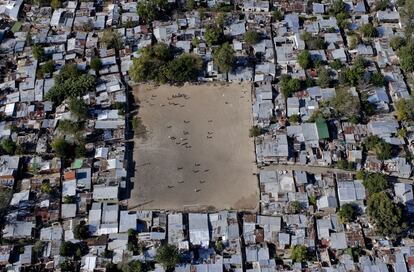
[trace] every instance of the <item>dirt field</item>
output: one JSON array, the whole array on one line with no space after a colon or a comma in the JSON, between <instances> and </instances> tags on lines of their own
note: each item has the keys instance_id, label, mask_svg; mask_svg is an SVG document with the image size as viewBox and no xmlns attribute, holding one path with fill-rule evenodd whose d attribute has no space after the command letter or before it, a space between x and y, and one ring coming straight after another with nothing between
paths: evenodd
<instances>
[{"instance_id":1,"label":"dirt field","mask_svg":"<svg viewBox=\"0 0 414 272\"><path fill-rule=\"evenodd\" d=\"M134 159L136 168L134 189L128 204L130 209L163 209L186 210L221 209L235 209L252 210L258 206L258 189L257 178L252 174L256 172L253 141L247 134L252 123L250 91L249 85L232 84L228 86L210 85L175 87L170 86L152 87L144 84L134 88L135 99L140 106L138 116L140 120L135 141ZM171 97L178 94L184 95L181 97Z\"/></svg>"}]
</instances>

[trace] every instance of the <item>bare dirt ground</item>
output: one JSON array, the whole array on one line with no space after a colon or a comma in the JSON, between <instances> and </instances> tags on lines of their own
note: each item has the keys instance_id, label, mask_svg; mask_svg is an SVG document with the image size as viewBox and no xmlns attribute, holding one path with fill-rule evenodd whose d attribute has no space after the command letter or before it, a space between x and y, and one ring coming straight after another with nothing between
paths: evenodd
<instances>
[{"instance_id":1,"label":"bare dirt ground","mask_svg":"<svg viewBox=\"0 0 414 272\"><path fill-rule=\"evenodd\" d=\"M200 210L207 209L226 209L253 210L257 208L259 199L257 178L253 175L257 170L255 163L253 140L247 135L252 123L250 89L248 84L235 84L225 85L205 84L196 86L190 85L181 87L140 85L134 88L134 95L139 108L139 127L136 132L134 152L135 168L135 184L128 205L130 209ZM172 98L178 94L184 95L181 97Z\"/></svg>"}]
</instances>

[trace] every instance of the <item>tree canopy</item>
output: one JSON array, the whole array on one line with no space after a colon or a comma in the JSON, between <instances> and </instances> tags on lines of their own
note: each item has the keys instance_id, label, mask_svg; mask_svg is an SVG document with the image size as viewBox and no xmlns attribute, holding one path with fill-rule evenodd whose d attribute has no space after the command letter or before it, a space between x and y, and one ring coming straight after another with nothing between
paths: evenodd
<instances>
[{"instance_id":1,"label":"tree canopy","mask_svg":"<svg viewBox=\"0 0 414 272\"><path fill-rule=\"evenodd\" d=\"M307 69L311 67L312 59L311 61L311 56L308 50L304 50L300 52L298 56L298 62L300 66L304 69Z\"/></svg>"},{"instance_id":2,"label":"tree canopy","mask_svg":"<svg viewBox=\"0 0 414 272\"><path fill-rule=\"evenodd\" d=\"M139 58L133 59L133 64L128 72L134 81L139 82L154 81L160 83L169 82L173 83L180 82L192 81L196 80L202 68L203 63L200 57L194 54L184 53L175 58L174 57L169 47L166 44L160 43L153 46L149 46L143 49Z\"/></svg>"},{"instance_id":3,"label":"tree canopy","mask_svg":"<svg viewBox=\"0 0 414 272\"><path fill-rule=\"evenodd\" d=\"M377 30L376 29L372 24L373 23L368 23L361 26L360 30L363 36L369 38L373 38L377 36L378 34Z\"/></svg>"},{"instance_id":4,"label":"tree canopy","mask_svg":"<svg viewBox=\"0 0 414 272\"><path fill-rule=\"evenodd\" d=\"M385 176L379 173L368 173L370 174L366 174L363 180L363 185L370 195L381 192L389 188L390 186L389 182Z\"/></svg>"},{"instance_id":5,"label":"tree canopy","mask_svg":"<svg viewBox=\"0 0 414 272\"><path fill-rule=\"evenodd\" d=\"M82 120L87 118L88 114L88 107L85 102L82 98L72 97L69 102L69 109L77 118Z\"/></svg>"},{"instance_id":6,"label":"tree canopy","mask_svg":"<svg viewBox=\"0 0 414 272\"><path fill-rule=\"evenodd\" d=\"M64 100L69 97L77 97L81 96L90 91L95 87L95 78L90 75L84 74L76 68L76 64L65 64L62 68L57 76L55 76L55 83L53 87L49 90L45 97L48 100L53 102L54 104L59 105Z\"/></svg>"},{"instance_id":7,"label":"tree canopy","mask_svg":"<svg viewBox=\"0 0 414 272\"><path fill-rule=\"evenodd\" d=\"M233 47L228 43L226 43L214 51L214 55L213 57L214 61L222 72L226 73L230 72L233 66L233 64L235 60L235 53Z\"/></svg>"},{"instance_id":8,"label":"tree canopy","mask_svg":"<svg viewBox=\"0 0 414 272\"><path fill-rule=\"evenodd\" d=\"M42 46L36 44L32 46L32 53L33 57L37 60L41 60L44 56L44 50Z\"/></svg>"},{"instance_id":9,"label":"tree canopy","mask_svg":"<svg viewBox=\"0 0 414 272\"><path fill-rule=\"evenodd\" d=\"M137 12L140 17L147 22L151 22L158 19L161 19L168 7L168 1L166 0L142 0L144 1L139 1L137 5Z\"/></svg>"},{"instance_id":10,"label":"tree canopy","mask_svg":"<svg viewBox=\"0 0 414 272\"><path fill-rule=\"evenodd\" d=\"M249 45L253 45L258 43L260 38L259 34L255 31L251 30L247 31L246 31L244 35L244 41Z\"/></svg>"},{"instance_id":11,"label":"tree canopy","mask_svg":"<svg viewBox=\"0 0 414 272\"><path fill-rule=\"evenodd\" d=\"M218 45L222 43L224 39L224 36L222 31L223 30L218 27L210 27L206 29L205 36L204 35L207 45L211 46L214 45Z\"/></svg>"},{"instance_id":12,"label":"tree canopy","mask_svg":"<svg viewBox=\"0 0 414 272\"><path fill-rule=\"evenodd\" d=\"M378 192L370 196L367 203L367 213L375 225L378 230L381 234L386 235L394 236L402 232L407 226L406 222L404 222L403 208L398 205L392 201L388 195L384 192Z\"/></svg>"},{"instance_id":13,"label":"tree canopy","mask_svg":"<svg viewBox=\"0 0 414 272\"><path fill-rule=\"evenodd\" d=\"M121 49L123 46L123 41L121 35L117 31L112 28L110 28L104 30L102 37L100 41L106 45L107 49Z\"/></svg>"},{"instance_id":14,"label":"tree canopy","mask_svg":"<svg viewBox=\"0 0 414 272\"><path fill-rule=\"evenodd\" d=\"M294 93L300 90L301 88L301 84L300 80L295 78L291 78L291 76L287 75L282 75L280 78L279 87L285 98L286 99Z\"/></svg>"},{"instance_id":15,"label":"tree canopy","mask_svg":"<svg viewBox=\"0 0 414 272\"><path fill-rule=\"evenodd\" d=\"M357 213L355 208L354 205L350 204L351 203L347 203L342 205L338 213L338 215L342 223L348 223L354 221Z\"/></svg>"},{"instance_id":16,"label":"tree canopy","mask_svg":"<svg viewBox=\"0 0 414 272\"><path fill-rule=\"evenodd\" d=\"M165 270L170 270L175 268L175 267L179 262L179 253L177 247L171 244L165 244L160 246L157 250L157 254L156 255L155 260L162 265Z\"/></svg>"},{"instance_id":17,"label":"tree canopy","mask_svg":"<svg viewBox=\"0 0 414 272\"><path fill-rule=\"evenodd\" d=\"M322 67L318 69L318 77L316 81L316 84L322 88L328 88L330 85L331 81L331 77L330 77L328 69L324 68L326 67Z\"/></svg>"},{"instance_id":18,"label":"tree canopy","mask_svg":"<svg viewBox=\"0 0 414 272\"><path fill-rule=\"evenodd\" d=\"M334 111L336 116L341 117L351 118L351 117L359 114L360 106L360 104L358 96L354 96L352 93L345 89L338 89L337 88L335 97L334 97L328 101L329 106L333 108L333 112Z\"/></svg>"},{"instance_id":19,"label":"tree canopy","mask_svg":"<svg viewBox=\"0 0 414 272\"><path fill-rule=\"evenodd\" d=\"M346 68L341 74L341 81L344 83L349 84L353 86L357 86L363 78L363 77L365 73L365 65L366 61L362 58L361 57L357 57L354 62L354 63L351 68Z\"/></svg>"},{"instance_id":20,"label":"tree canopy","mask_svg":"<svg viewBox=\"0 0 414 272\"><path fill-rule=\"evenodd\" d=\"M392 145L386 142L382 139L376 136L368 136L364 142L364 145L367 150L374 151L378 159L382 161L385 160L390 159L392 156Z\"/></svg>"},{"instance_id":21,"label":"tree canopy","mask_svg":"<svg viewBox=\"0 0 414 272\"><path fill-rule=\"evenodd\" d=\"M63 158L67 158L68 156L70 145L64 138L58 137L54 139L51 144L52 148L58 157Z\"/></svg>"},{"instance_id":22,"label":"tree canopy","mask_svg":"<svg viewBox=\"0 0 414 272\"><path fill-rule=\"evenodd\" d=\"M94 56L91 60L90 65L91 69L95 70L97 72L99 71L102 65L101 59L98 56Z\"/></svg>"},{"instance_id":23,"label":"tree canopy","mask_svg":"<svg viewBox=\"0 0 414 272\"><path fill-rule=\"evenodd\" d=\"M308 250L306 246L302 245L294 245L291 254L291 258L293 262L295 262L302 263L307 261L308 257Z\"/></svg>"},{"instance_id":24,"label":"tree canopy","mask_svg":"<svg viewBox=\"0 0 414 272\"><path fill-rule=\"evenodd\" d=\"M82 221L77 225L75 226L74 231L74 235L75 239L82 240L89 238L89 234L88 227L85 222L86 221Z\"/></svg>"},{"instance_id":25,"label":"tree canopy","mask_svg":"<svg viewBox=\"0 0 414 272\"><path fill-rule=\"evenodd\" d=\"M414 70L414 54L411 52L414 52L414 42L411 42L405 46L401 47L398 53L398 55L400 59L400 65L402 69L406 72L413 72Z\"/></svg>"},{"instance_id":26,"label":"tree canopy","mask_svg":"<svg viewBox=\"0 0 414 272\"><path fill-rule=\"evenodd\" d=\"M16 144L9 138L5 138L1 140L0 145L1 150L5 153L9 155L14 155L16 148Z\"/></svg>"},{"instance_id":27,"label":"tree canopy","mask_svg":"<svg viewBox=\"0 0 414 272\"><path fill-rule=\"evenodd\" d=\"M402 99L398 100L395 104L396 112L398 121L410 121L414 119L414 98L410 98L412 99Z\"/></svg>"}]
</instances>

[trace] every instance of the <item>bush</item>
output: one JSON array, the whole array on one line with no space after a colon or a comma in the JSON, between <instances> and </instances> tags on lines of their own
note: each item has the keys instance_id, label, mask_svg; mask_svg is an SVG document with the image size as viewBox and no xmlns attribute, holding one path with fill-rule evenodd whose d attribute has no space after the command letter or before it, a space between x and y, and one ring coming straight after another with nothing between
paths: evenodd
<instances>
[{"instance_id":1,"label":"bush","mask_svg":"<svg viewBox=\"0 0 414 272\"><path fill-rule=\"evenodd\" d=\"M32 54L35 59L41 61L43 59L44 55L44 50L42 46L38 45L33 45L32 48Z\"/></svg>"},{"instance_id":2,"label":"bush","mask_svg":"<svg viewBox=\"0 0 414 272\"><path fill-rule=\"evenodd\" d=\"M414 70L414 54L411 52L414 52L414 42L411 42L411 43L403 47L399 50L398 55L400 59L400 65L402 69L406 72L413 72Z\"/></svg>"},{"instance_id":3,"label":"bush","mask_svg":"<svg viewBox=\"0 0 414 272\"><path fill-rule=\"evenodd\" d=\"M294 124L299 123L300 119L300 116L296 114L294 114L290 116L288 120L289 120L289 122Z\"/></svg>"},{"instance_id":4,"label":"bush","mask_svg":"<svg viewBox=\"0 0 414 272\"><path fill-rule=\"evenodd\" d=\"M256 137L261 135L262 134L262 130L259 126L255 125L256 126L252 126L249 130L249 136L252 137Z\"/></svg>"},{"instance_id":5,"label":"bush","mask_svg":"<svg viewBox=\"0 0 414 272\"><path fill-rule=\"evenodd\" d=\"M291 255L291 257L292 261L296 263L296 262L301 263L306 262L308 258L308 251L306 246L302 245L295 245L292 250Z\"/></svg>"},{"instance_id":6,"label":"bush","mask_svg":"<svg viewBox=\"0 0 414 272\"><path fill-rule=\"evenodd\" d=\"M301 204L299 201L292 201L290 204L291 212L294 214L298 214L300 213L302 209Z\"/></svg>"}]
</instances>

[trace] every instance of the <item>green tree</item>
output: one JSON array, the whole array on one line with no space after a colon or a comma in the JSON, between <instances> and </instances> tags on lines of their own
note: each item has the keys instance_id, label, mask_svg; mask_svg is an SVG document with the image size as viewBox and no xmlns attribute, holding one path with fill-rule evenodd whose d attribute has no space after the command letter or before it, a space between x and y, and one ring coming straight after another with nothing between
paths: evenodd
<instances>
[{"instance_id":1,"label":"green tree","mask_svg":"<svg viewBox=\"0 0 414 272\"><path fill-rule=\"evenodd\" d=\"M9 138L3 138L0 143L0 146L3 151L4 152L9 155L14 155L16 148L16 144Z\"/></svg>"},{"instance_id":2,"label":"green tree","mask_svg":"<svg viewBox=\"0 0 414 272\"><path fill-rule=\"evenodd\" d=\"M123 46L123 41L121 35L115 30L111 28L107 29L105 29L102 36L101 41L103 43L106 45L107 49L113 49L111 48L117 49L121 49Z\"/></svg>"},{"instance_id":3,"label":"green tree","mask_svg":"<svg viewBox=\"0 0 414 272\"><path fill-rule=\"evenodd\" d=\"M40 68L43 74L52 74L54 72L55 68L55 64L53 60L49 60L45 62L41 67L42 68Z\"/></svg>"},{"instance_id":4,"label":"green tree","mask_svg":"<svg viewBox=\"0 0 414 272\"><path fill-rule=\"evenodd\" d=\"M300 116L298 114L294 114L290 116L288 120L289 120L290 123L294 124L299 123L300 119Z\"/></svg>"},{"instance_id":5,"label":"green tree","mask_svg":"<svg viewBox=\"0 0 414 272\"><path fill-rule=\"evenodd\" d=\"M44 50L42 46L36 44L32 46L32 53L33 57L37 60L42 60L44 56Z\"/></svg>"},{"instance_id":6,"label":"green tree","mask_svg":"<svg viewBox=\"0 0 414 272\"><path fill-rule=\"evenodd\" d=\"M401 67L404 71L409 73L414 71L414 54L411 52L414 52L414 42L410 42L410 43L403 47L401 47L398 53L398 55L400 59L400 65Z\"/></svg>"},{"instance_id":7,"label":"green tree","mask_svg":"<svg viewBox=\"0 0 414 272\"><path fill-rule=\"evenodd\" d=\"M272 15L273 19L276 21L282 21L284 18L284 14L279 10L277 10L273 12Z\"/></svg>"},{"instance_id":8,"label":"green tree","mask_svg":"<svg viewBox=\"0 0 414 272\"><path fill-rule=\"evenodd\" d=\"M390 40L390 44L391 48L395 51L399 50L400 48L406 45L406 41L405 38L399 36L395 36Z\"/></svg>"},{"instance_id":9,"label":"green tree","mask_svg":"<svg viewBox=\"0 0 414 272\"><path fill-rule=\"evenodd\" d=\"M221 71L226 73L226 78L228 78L228 74L232 68L235 60L235 53L233 48L229 43L225 43L219 48L214 51L214 53L213 57L214 61L218 66L220 70Z\"/></svg>"},{"instance_id":10,"label":"green tree","mask_svg":"<svg viewBox=\"0 0 414 272\"><path fill-rule=\"evenodd\" d=\"M367 203L367 213L375 225L379 232L383 235L395 236L402 232L407 226L406 222L404 220L404 216L402 207L392 201L388 195L384 192L379 192L370 196Z\"/></svg>"},{"instance_id":11,"label":"green tree","mask_svg":"<svg viewBox=\"0 0 414 272\"><path fill-rule=\"evenodd\" d=\"M381 10L383 11L387 9L385 8L387 8L389 4L389 0L377 0L375 4L375 10L377 11Z\"/></svg>"},{"instance_id":12,"label":"green tree","mask_svg":"<svg viewBox=\"0 0 414 272\"><path fill-rule=\"evenodd\" d=\"M379 144L374 147L374 150L378 159L382 161L386 160L391 159L392 155L392 145L384 141L381 141Z\"/></svg>"},{"instance_id":13,"label":"green tree","mask_svg":"<svg viewBox=\"0 0 414 272\"><path fill-rule=\"evenodd\" d=\"M41 189L41 192L49 194L52 192L52 188L50 184L50 182L42 182L40 189Z\"/></svg>"},{"instance_id":14,"label":"green tree","mask_svg":"<svg viewBox=\"0 0 414 272\"><path fill-rule=\"evenodd\" d=\"M247 31L246 31L244 35L244 40L247 44L251 46L256 44L258 43L260 38L259 34L255 31L251 30Z\"/></svg>"},{"instance_id":15,"label":"green tree","mask_svg":"<svg viewBox=\"0 0 414 272\"><path fill-rule=\"evenodd\" d=\"M285 98L286 99L294 93L300 90L301 88L301 84L300 80L291 78L289 75L282 75L280 78L279 87L281 91Z\"/></svg>"},{"instance_id":16,"label":"green tree","mask_svg":"<svg viewBox=\"0 0 414 272\"><path fill-rule=\"evenodd\" d=\"M344 117L350 118L354 116L359 114L360 106L359 98L356 96L352 95L352 93L345 89L338 89L337 88L335 97L334 97L328 101L329 106L332 108L335 113L336 116L341 118Z\"/></svg>"},{"instance_id":17,"label":"green tree","mask_svg":"<svg viewBox=\"0 0 414 272\"><path fill-rule=\"evenodd\" d=\"M335 59L331 64L330 62L330 67L333 69L338 70L342 68L343 66L341 61L337 59Z\"/></svg>"},{"instance_id":18,"label":"green tree","mask_svg":"<svg viewBox=\"0 0 414 272\"><path fill-rule=\"evenodd\" d=\"M93 76L85 74L78 70L76 64L68 64L63 66L58 75L54 77L55 84L48 92L45 97L45 99L54 103L58 105L62 103L66 98L71 97L76 97L81 96L88 92L88 91L92 91L95 86L95 79Z\"/></svg>"},{"instance_id":19,"label":"green tree","mask_svg":"<svg viewBox=\"0 0 414 272\"><path fill-rule=\"evenodd\" d=\"M187 0L186 3L186 10L191 11L195 9L196 9L197 5L197 2L194 0Z\"/></svg>"},{"instance_id":20,"label":"green tree","mask_svg":"<svg viewBox=\"0 0 414 272\"><path fill-rule=\"evenodd\" d=\"M338 211L338 215L342 223L348 223L354 221L356 217L357 213L355 209L354 205L350 204L351 203L347 203L342 205L339 212Z\"/></svg>"},{"instance_id":21,"label":"green tree","mask_svg":"<svg viewBox=\"0 0 414 272\"><path fill-rule=\"evenodd\" d=\"M346 8L346 4L341 0L334 0L331 6L331 13L333 13L335 15L342 13L346 13L347 12Z\"/></svg>"},{"instance_id":22,"label":"green tree","mask_svg":"<svg viewBox=\"0 0 414 272\"><path fill-rule=\"evenodd\" d=\"M262 130L259 126L255 125L256 126L252 126L249 130L249 136L252 137L256 137L261 135L262 134Z\"/></svg>"},{"instance_id":23,"label":"green tree","mask_svg":"<svg viewBox=\"0 0 414 272\"><path fill-rule=\"evenodd\" d=\"M95 72L99 72L99 71L101 68L102 64L101 59L97 56L95 56L91 59L90 66L94 71L95 69Z\"/></svg>"},{"instance_id":24,"label":"green tree","mask_svg":"<svg viewBox=\"0 0 414 272\"><path fill-rule=\"evenodd\" d=\"M377 32L376 28L371 24L373 23L368 23L361 26L360 30L363 36L367 38L372 38L376 37L378 33Z\"/></svg>"},{"instance_id":25,"label":"green tree","mask_svg":"<svg viewBox=\"0 0 414 272\"><path fill-rule=\"evenodd\" d=\"M127 264L122 266L122 272L143 272L147 271L147 270L144 264L137 260L133 261L132 261Z\"/></svg>"},{"instance_id":26,"label":"green tree","mask_svg":"<svg viewBox=\"0 0 414 272\"><path fill-rule=\"evenodd\" d=\"M380 87L385 85L385 80L384 76L380 73L378 72L376 72L372 74L370 79L370 83L374 85L375 86L376 86Z\"/></svg>"},{"instance_id":27,"label":"green tree","mask_svg":"<svg viewBox=\"0 0 414 272\"><path fill-rule=\"evenodd\" d=\"M322 68L318 69L318 77L316 81L316 84L322 88L328 88L330 85L331 79L329 73L329 71L324 67L320 67Z\"/></svg>"},{"instance_id":28,"label":"green tree","mask_svg":"<svg viewBox=\"0 0 414 272\"><path fill-rule=\"evenodd\" d=\"M223 33L221 29L217 27L208 27L205 33L205 40L207 44L207 45L211 46L214 45L218 45L222 43L223 41Z\"/></svg>"},{"instance_id":29,"label":"green tree","mask_svg":"<svg viewBox=\"0 0 414 272\"><path fill-rule=\"evenodd\" d=\"M62 241L60 248L60 255L66 257L73 256L74 253L73 253L75 246L72 242L68 241Z\"/></svg>"},{"instance_id":30,"label":"green tree","mask_svg":"<svg viewBox=\"0 0 414 272\"><path fill-rule=\"evenodd\" d=\"M166 0L144 0L137 3L137 12L140 17L148 23L152 23L151 22L160 18L165 14L166 10L168 7L168 1Z\"/></svg>"},{"instance_id":31,"label":"green tree","mask_svg":"<svg viewBox=\"0 0 414 272\"><path fill-rule=\"evenodd\" d=\"M165 270L171 270L175 268L175 267L179 262L179 254L178 249L174 245L168 244L163 244L165 245L161 245L157 250L157 253L155 258L156 262L162 265Z\"/></svg>"},{"instance_id":32,"label":"green tree","mask_svg":"<svg viewBox=\"0 0 414 272\"><path fill-rule=\"evenodd\" d=\"M299 201L292 201L290 204L291 211L293 214L297 214L301 212L302 209L301 204Z\"/></svg>"},{"instance_id":33,"label":"green tree","mask_svg":"<svg viewBox=\"0 0 414 272\"><path fill-rule=\"evenodd\" d=\"M307 261L308 257L308 250L306 246L302 245L294 245L291 254L291 258L293 262L302 263Z\"/></svg>"},{"instance_id":34,"label":"green tree","mask_svg":"<svg viewBox=\"0 0 414 272\"><path fill-rule=\"evenodd\" d=\"M363 78L363 77L365 73L365 60L359 57L355 59L354 63L351 68L348 68L344 70L341 74L342 79L340 80L342 81L353 86L357 86Z\"/></svg>"},{"instance_id":35,"label":"green tree","mask_svg":"<svg viewBox=\"0 0 414 272\"><path fill-rule=\"evenodd\" d=\"M363 180L363 185L370 195L386 190L390 188L390 185L387 179L383 174L377 173L369 173L371 174L366 174L364 179Z\"/></svg>"},{"instance_id":36,"label":"green tree","mask_svg":"<svg viewBox=\"0 0 414 272\"><path fill-rule=\"evenodd\" d=\"M414 116L414 99L412 98L407 100L403 99L398 100L395 104L396 112L397 117L398 121L409 121L413 120Z\"/></svg>"},{"instance_id":37,"label":"green tree","mask_svg":"<svg viewBox=\"0 0 414 272\"><path fill-rule=\"evenodd\" d=\"M311 57L311 56L308 50L302 50L298 55L298 62L300 66L304 69L306 69L310 68L312 62Z\"/></svg>"},{"instance_id":38,"label":"green tree","mask_svg":"<svg viewBox=\"0 0 414 272\"><path fill-rule=\"evenodd\" d=\"M74 231L74 235L75 239L81 240L85 240L85 239L89 238L89 234L88 227L85 222L86 221L81 221L77 226L76 224Z\"/></svg>"},{"instance_id":39,"label":"green tree","mask_svg":"<svg viewBox=\"0 0 414 272\"><path fill-rule=\"evenodd\" d=\"M64 138L60 138L60 137L54 139L51 144L52 148L58 157L62 158L66 158L69 152L69 150L70 146L68 142L66 142Z\"/></svg>"},{"instance_id":40,"label":"green tree","mask_svg":"<svg viewBox=\"0 0 414 272\"><path fill-rule=\"evenodd\" d=\"M217 14L215 20L216 24L219 28L223 29L226 21L226 14L221 12Z\"/></svg>"},{"instance_id":41,"label":"green tree","mask_svg":"<svg viewBox=\"0 0 414 272\"><path fill-rule=\"evenodd\" d=\"M166 44L162 43L158 43L153 46L148 46L142 49L140 57L133 59L133 63L129 71L129 73L132 79L137 82L142 82L151 81L162 82L166 80L163 72L168 62L172 60L173 56L170 49Z\"/></svg>"},{"instance_id":42,"label":"green tree","mask_svg":"<svg viewBox=\"0 0 414 272\"><path fill-rule=\"evenodd\" d=\"M51 0L50 5L50 6L55 10L61 7L61 3L60 0Z\"/></svg>"},{"instance_id":43,"label":"green tree","mask_svg":"<svg viewBox=\"0 0 414 272\"><path fill-rule=\"evenodd\" d=\"M72 97L69 101L69 108L70 112L74 114L77 118L82 120L87 118L88 116L88 107L85 102L82 98Z\"/></svg>"},{"instance_id":44,"label":"green tree","mask_svg":"<svg viewBox=\"0 0 414 272\"><path fill-rule=\"evenodd\" d=\"M193 54L184 53L170 62L165 70L164 69L165 77L171 82L184 82L197 80L198 75L199 75L202 68L203 63L201 58L197 55Z\"/></svg>"}]
</instances>

